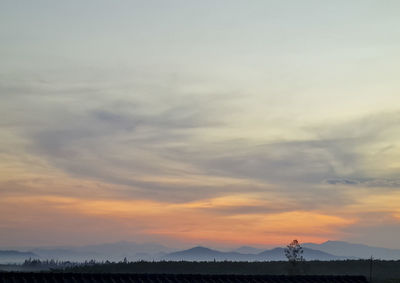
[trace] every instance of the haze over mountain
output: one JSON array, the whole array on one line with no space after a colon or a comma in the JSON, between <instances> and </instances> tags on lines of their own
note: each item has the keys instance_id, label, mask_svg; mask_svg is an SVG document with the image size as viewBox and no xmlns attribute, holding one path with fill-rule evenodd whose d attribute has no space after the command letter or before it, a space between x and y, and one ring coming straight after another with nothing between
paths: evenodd
<instances>
[{"instance_id":1,"label":"haze over mountain","mask_svg":"<svg viewBox=\"0 0 400 283\"><path fill-rule=\"evenodd\" d=\"M126 258L130 261L145 260L151 261L166 260L209 261L220 261L224 260L235 261L283 261L287 260L284 254L284 247L278 247L265 250L249 246L244 246L228 251L223 251L206 247L200 246L178 251L160 244L152 243L118 242L114 243L110 243L72 247L48 247L25 249L25 252L17 251L0 251L0 262L22 262L26 259L31 258L65 260L81 262L93 259L100 261L120 261ZM328 241L322 244L308 243L301 244L304 251L303 255L306 260L338 260L349 259L368 258L372 255L374 258L387 260L396 260L400 259L400 250L390 249L375 247L359 244L354 244L341 241Z\"/></svg>"},{"instance_id":2,"label":"haze over mountain","mask_svg":"<svg viewBox=\"0 0 400 283\"><path fill-rule=\"evenodd\" d=\"M0 264L9 263L15 263L22 262L26 259L31 258L38 258L39 256L32 252L24 252L13 250L0 250Z\"/></svg>"},{"instance_id":3,"label":"haze over mountain","mask_svg":"<svg viewBox=\"0 0 400 283\"><path fill-rule=\"evenodd\" d=\"M31 250L43 258L49 259L68 260L81 261L93 259L98 260L102 260L119 261L125 258L131 261L136 260L154 260L158 259L168 252L172 251L172 249L156 243L143 243L143 244L132 242L120 241L122 242L109 243L92 245L88 245L76 247L68 247L56 248L52 247L40 248L35 248Z\"/></svg>"},{"instance_id":4,"label":"haze over mountain","mask_svg":"<svg viewBox=\"0 0 400 283\"><path fill-rule=\"evenodd\" d=\"M241 254L236 252L223 252L216 250L211 249L204 247L198 246L193 248L181 251L170 253L164 256L163 259L168 260L173 260L180 261L178 260L193 261L210 261L215 260L219 261L224 260L248 260L248 255Z\"/></svg>"},{"instance_id":5,"label":"haze over mountain","mask_svg":"<svg viewBox=\"0 0 400 283\"><path fill-rule=\"evenodd\" d=\"M374 247L366 245L360 244L355 244L342 241L327 241L321 244L309 243L304 243L303 246L306 247L326 252L334 255L347 256L351 256L364 259L369 258L372 256L377 259L394 260L400 259L400 250L396 249L390 249L378 247Z\"/></svg>"},{"instance_id":6,"label":"haze over mountain","mask_svg":"<svg viewBox=\"0 0 400 283\"><path fill-rule=\"evenodd\" d=\"M201 261L213 261L211 260L221 261L225 260L232 261L286 261L287 259L284 253L284 248L280 247L268 250L255 254L244 254L232 251L233 252L223 252L216 250L211 249L204 247L199 246L190 249L176 252L170 253L162 258L166 260L170 260ZM316 250L308 248L304 248L303 257L307 260L330 260L349 259L352 257L346 257L336 256L331 254Z\"/></svg>"},{"instance_id":7,"label":"haze over mountain","mask_svg":"<svg viewBox=\"0 0 400 283\"><path fill-rule=\"evenodd\" d=\"M262 249L249 246L242 246L234 250L231 251L236 252L244 254L256 254L261 252L265 250Z\"/></svg>"}]
</instances>

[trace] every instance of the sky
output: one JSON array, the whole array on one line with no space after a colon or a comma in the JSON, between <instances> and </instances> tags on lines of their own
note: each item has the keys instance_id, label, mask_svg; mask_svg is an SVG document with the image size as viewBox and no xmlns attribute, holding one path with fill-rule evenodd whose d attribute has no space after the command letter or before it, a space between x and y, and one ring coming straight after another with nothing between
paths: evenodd
<instances>
[{"instance_id":1,"label":"sky","mask_svg":"<svg viewBox=\"0 0 400 283\"><path fill-rule=\"evenodd\" d=\"M309 1L252 1L228 0L112 1L99 0L77 1L22 1L0 0L0 247L70 245L79 245L119 241L155 242L178 247L196 245L219 246L262 246L285 245L295 238L302 242L323 242L327 240L339 240L400 249L400 70L400 1Z\"/></svg>"}]
</instances>

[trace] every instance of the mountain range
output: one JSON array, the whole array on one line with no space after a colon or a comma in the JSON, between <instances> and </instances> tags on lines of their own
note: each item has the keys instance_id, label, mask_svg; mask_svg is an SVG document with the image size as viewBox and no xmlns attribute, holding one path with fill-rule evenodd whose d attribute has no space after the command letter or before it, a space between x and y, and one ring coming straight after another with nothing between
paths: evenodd
<instances>
[{"instance_id":1,"label":"mountain range","mask_svg":"<svg viewBox=\"0 0 400 283\"><path fill-rule=\"evenodd\" d=\"M346 257L350 256L354 256L358 258L364 258L364 259L372 257L376 259L393 260L400 260L400 249L392 249L377 247L372 247L367 245L359 244L355 244L342 241L327 241L321 244L307 243L302 244L303 247L305 247L318 250L335 255L345 256Z\"/></svg>"},{"instance_id":2,"label":"mountain range","mask_svg":"<svg viewBox=\"0 0 400 283\"><path fill-rule=\"evenodd\" d=\"M235 261L274 261L287 260L284 254L284 248L280 247L265 250L253 247L247 246L240 247L229 251L222 251L199 246L184 250L178 251L156 243L146 243L142 244L131 242L118 242L112 243L74 247L54 247L30 248L23 252L15 250L11 251L0 250L0 263L9 262L22 262L28 258L67 260L80 262L93 259L99 261L120 261L126 258L130 261L144 260L151 261L167 260L206 261L220 261L224 260ZM366 259L372 256L377 259L391 260L396 259L400 259L400 250L375 247L359 244L355 244L339 241L328 241L321 244L309 243L301 244L304 252L303 255L306 260L332 260L355 259Z\"/></svg>"},{"instance_id":3,"label":"mountain range","mask_svg":"<svg viewBox=\"0 0 400 283\"><path fill-rule=\"evenodd\" d=\"M253 254L245 254L234 251L230 252L223 252L216 250L211 249L204 247L199 246L187 250L170 253L164 256L162 259L167 260L173 260L177 261L181 260L190 261L213 261L211 260L221 261L225 260L232 261L283 261L287 260L284 253L284 248L280 247L268 250ZM321 251L308 248L303 248L303 257L307 260L332 260L349 259L352 257L347 257L337 256Z\"/></svg>"}]
</instances>

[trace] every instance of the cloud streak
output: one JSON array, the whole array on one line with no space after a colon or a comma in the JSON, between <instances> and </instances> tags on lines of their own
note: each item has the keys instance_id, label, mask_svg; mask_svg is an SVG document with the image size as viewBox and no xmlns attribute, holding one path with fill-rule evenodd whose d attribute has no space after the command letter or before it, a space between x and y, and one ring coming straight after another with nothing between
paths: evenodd
<instances>
[{"instance_id":1,"label":"cloud streak","mask_svg":"<svg viewBox=\"0 0 400 283\"><path fill-rule=\"evenodd\" d=\"M40 215L47 212L37 207L48 201L60 214L60 218L68 217L66 210L78 210L76 217L94 223L109 222L113 217L124 227L123 232L136 237L159 236L191 241L222 241L228 237L233 242L243 242L254 234L254 243L277 242L280 234L295 235L303 224L309 229L300 236L310 240L323 240L332 237L341 237L362 219L361 215L368 212L368 205L357 205L360 201L358 193L378 196L383 193L393 196L399 189L397 158L400 154L398 144L400 115L398 111L372 114L339 122L292 122L273 116L254 123L256 135L248 134L248 127L254 116L239 110L242 98L209 91L194 97L189 87L169 87L147 84L143 95L143 82L131 82L122 92L118 84L100 88L95 81L84 81L72 87L63 81L26 80L10 85L2 81L0 89L6 99L0 108L5 118L1 121L4 150L0 153L6 160L0 184L0 193L9 204L29 196L28 206L37 210L37 222ZM253 226L246 235L235 239L234 235L251 221ZM293 229L277 224L289 222L293 217L299 221ZM139 233L133 233L126 221L134 221ZM3 208L5 216L13 211L12 204ZM398 215L394 207L380 213ZM232 204L232 198L238 195L242 202ZM385 200L378 198L377 207L385 206ZM142 213L130 207L150 208ZM13 230L9 222L3 229ZM179 221L172 220L181 215L186 215ZM208 224L209 219L215 219L215 225ZM155 221L153 226L145 226L150 221ZM298 129L296 133L289 132L294 128Z\"/></svg>"}]
</instances>

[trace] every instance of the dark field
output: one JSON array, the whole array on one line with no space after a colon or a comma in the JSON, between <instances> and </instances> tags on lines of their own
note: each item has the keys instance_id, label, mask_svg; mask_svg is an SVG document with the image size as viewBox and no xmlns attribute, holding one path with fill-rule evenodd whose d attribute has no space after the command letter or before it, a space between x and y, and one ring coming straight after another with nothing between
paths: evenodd
<instances>
[{"instance_id":1,"label":"dark field","mask_svg":"<svg viewBox=\"0 0 400 283\"><path fill-rule=\"evenodd\" d=\"M64 269L64 271L72 272L97 273L162 273L185 274L235 274L258 275L264 274L273 275L286 275L292 273L303 275L362 275L369 279L370 277L370 266L371 262L368 260L347 260L345 261L309 261L301 263L293 269L288 262L190 262L166 262L168 261L154 262L102 263L90 265L73 267ZM400 261L382 261L374 260L372 266L372 282L400 282Z\"/></svg>"},{"instance_id":2,"label":"dark field","mask_svg":"<svg viewBox=\"0 0 400 283\"><path fill-rule=\"evenodd\" d=\"M235 262L227 261L205 262L171 261L166 261L148 262L144 261L132 262L112 262L98 263L90 262L86 264L79 263L59 262L53 265L50 261L32 264L18 265L0 265L0 271L38 272L45 271L60 272L83 273L136 273L141 274L145 273L152 274L225 274L248 275L360 275L365 276L369 281L370 275L371 260L346 260L344 261L307 261L299 263L294 268L288 261L254 262ZM400 283L400 260L394 261L388 261L374 260L372 263L372 282L382 282Z\"/></svg>"}]
</instances>

